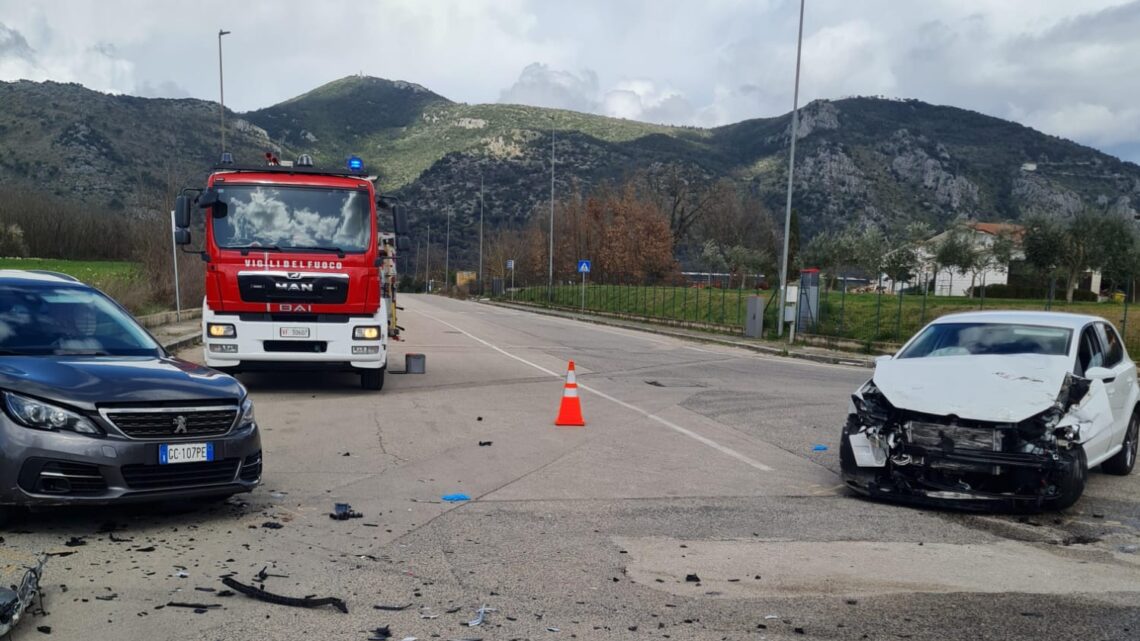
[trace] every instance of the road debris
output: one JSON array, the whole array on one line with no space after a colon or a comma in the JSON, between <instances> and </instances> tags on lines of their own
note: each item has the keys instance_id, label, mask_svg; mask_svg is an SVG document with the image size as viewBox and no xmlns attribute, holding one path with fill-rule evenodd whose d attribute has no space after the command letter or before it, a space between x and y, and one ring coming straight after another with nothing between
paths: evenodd
<instances>
[{"instance_id":1,"label":"road debris","mask_svg":"<svg viewBox=\"0 0 1140 641\"><path fill-rule=\"evenodd\" d=\"M65 546L70 547L76 547L86 545L87 543L84 537L73 536L65 542Z\"/></svg>"},{"instance_id":2,"label":"road debris","mask_svg":"<svg viewBox=\"0 0 1140 641\"><path fill-rule=\"evenodd\" d=\"M385 641L391 638L390 626L381 626L383 627L378 627L371 632L371 636L368 637L368 641Z\"/></svg>"},{"instance_id":3,"label":"road debris","mask_svg":"<svg viewBox=\"0 0 1140 641\"><path fill-rule=\"evenodd\" d=\"M491 441L479 441L478 444L481 447L487 447L492 446L493 442Z\"/></svg>"},{"instance_id":4,"label":"road debris","mask_svg":"<svg viewBox=\"0 0 1140 641\"><path fill-rule=\"evenodd\" d=\"M393 605L377 604L372 607L377 610L388 611L401 611L406 609L412 605L411 603L401 605Z\"/></svg>"},{"instance_id":5,"label":"road debris","mask_svg":"<svg viewBox=\"0 0 1140 641\"><path fill-rule=\"evenodd\" d=\"M196 610L204 610L222 608L221 604L192 603L182 602L167 602L166 607L191 609Z\"/></svg>"},{"instance_id":6,"label":"road debris","mask_svg":"<svg viewBox=\"0 0 1140 641\"><path fill-rule=\"evenodd\" d=\"M329 517L334 520L340 520L340 521L357 518L362 518L363 514L352 510L350 503L335 503L333 512L329 514Z\"/></svg>"},{"instance_id":7,"label":"road debris","mask_svg":"<svg viewBox=\"0 0 1140 641\"><path fill-rule=\"evenodd\" d=\"M267 521L262 523L261 527L267 529L281 529L285 526L279 522L275 521Z\"/></svg>"},{"instance_id":8,"label":"road debris","mask_svg":"<svg viewBox=\"0 0 1140 641\"><path fill-rule=\"evenodd\" d=\"M560 632L560 628L554 627L548 627L545 629L549 632L556 633Z\"/></svg>"},{"instance_id":9,"label":"road debris","mask_svg":"<svg viewBox=\"0 0 1140 641\"><path fill-rule=\"evenodd\" d=\"M826 451L828 450L828 446L823 444L816 444L812 446L812 451L819 452Z\"/></svg>"},{"instance_id":10,"label":"road debris","mask_svg":"<svg viewBox=\"0 0 1140 641\"><path fill-rule=\"evenodd\" d=\"M343 613L348 614L348 608L343 600L333 597L316 598L310 597L298 598L278 595L253 586L246 585L230 577L223 577L221 580L223 584L232 589L245 595L265 602L293 607L314 608L328 605L334 607Z\"/></svg>"},{"instance_id":11,"label":"road debris","mask_svg":"<svg viewBox=\"0 0 1140 641\"><path fill-rule=\"evenodd\" d=\"M476 611L477 615L475 619L468 621L468 627L476 627L481 625L485 622L486 614L493 612L497 612L497 609L493 608L488 608L485 604Z\"/></svg>"},{"instance_id":12,"label":"road debris","mask_svg":"<svg viewBox=\"0 0 1140 641\"><path fill-rule=\"evenodd\" d=\"M41 611L42 609L42 596L40 592L40 583L47 554L42 554L35 565L27 568L18 587L6 588L0 588L0 637L8 634L19 622L23 614L31 605L37 596L41 596ZM51 634L49 628L45 634Z\"/></svg>"},{"instance_id":13,"label":"road debris","mask_svg":"<svg viewBox=\"0 0 1140 641\"><path fill-rule=\"evenodd\" d=\"M699 583L701 580L698 575L694 573L686 574L685 580L686 582Z\"/></svg>"},{"instance_id":14,"label":"road debris","mask_svg":"<svg viewBox=\"0 0 1140 641\"><path fill-rule=\"evenodd\" d=\"M51 626L41 625L36 628L38 632L49 635L53 632Z\"/></svg>"},{"instance_id":15,"label":"road debris","mask_svg":"<svg viewBox=\"0 0 1140 641\"><path fill-rule=\"evenodd\" d=\"M441 496L441 500L448 502L458 502L469 501L470 497L466 494L462 493L455 493L451 494L448 494Z\"/></svg>"}]
</instances>

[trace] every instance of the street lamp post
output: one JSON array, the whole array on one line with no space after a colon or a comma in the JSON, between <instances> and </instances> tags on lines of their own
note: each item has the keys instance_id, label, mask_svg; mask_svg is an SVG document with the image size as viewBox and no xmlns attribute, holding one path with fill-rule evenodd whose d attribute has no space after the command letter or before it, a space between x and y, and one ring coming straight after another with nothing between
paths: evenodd
<instances>
[{"instance_id":1,"label":"street lamp post","mask_svg":"<svg viewBox=\"0 0 1140 641\"><path fill-rule=\"evenodd\" d=\"M551 115L552 124L551 129L551 182L550 205L551 209L550 214L549 249L548 278L548 298L553 295L553 268L554 224L555 202L555 125L553 113Z\"/></svg>"},{"instance_id":2,"label":"street lamp post","mask_svg":"<svg viewBox=\"0 0 1140 641\"><path fill-rule=\"evenodd\" d=\"M447 219L445 247L445 276L444 292L450 292L449 262L450 254L450 230L451 212L449 208L447 215Z\"/></svg>"},{"instance_id":3,"label":"street lamp post","mask_svg":"<svg viewBox=\"0 0 1140 641\"><path fill-rule=\"evenodd\" d=\"M221 151L224 153L226 149L225 138L224 109L224 91L223 68L222 45L222 37L230 33L229 31L219 30L218 35L218 51L219 73L220 118L221 132Z\"/></svg>"},{"instance_id":4,"label":"street lamp post","mask_svg":"<svg viewBox=\"0 0 1140 641\"><path fill-rule=\"evenodd\" d=\"M484 177L481 169L480 178L480 216L479 239L479 258L478 273L479 295L483 294L484 281L483 280L483 244L484 222Z\"/></svg>"},{"instance_id":5,"label":"street lamp post","mask_svg":"<svg viewBox=\"0 0 1140 641\"><path fill-rule=\"evenodd\" d=\"M784 315L788 286L788 277L791 212L793 189L793 179L796 139L798 120L798 95L802 41L804 6L805 0L801 0L800 5L794 92L792 116L786 204L783 246L781 269L781 287L779 297L779 307L777 313L777 336L783 336Z\"/></svg>"}]
</instances>

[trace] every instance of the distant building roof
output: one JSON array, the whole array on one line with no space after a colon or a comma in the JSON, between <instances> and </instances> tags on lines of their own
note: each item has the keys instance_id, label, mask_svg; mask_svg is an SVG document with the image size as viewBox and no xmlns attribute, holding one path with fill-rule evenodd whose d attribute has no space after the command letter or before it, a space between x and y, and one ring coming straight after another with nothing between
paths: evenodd
<instances>
[{"instance_id":1,"label":"distant building roof","mask_svg":"<svg viewBox=\"0 0 1140 641\"><path fill-rule=\"evenodd\" d=\"M1012 223L990 222L971 222L966 225L975 231L995 236L1004 233L1009 234L1016 239L1021 239L1024 235L1026 230L1024 226Z\"/></svg>"}]
</instances>

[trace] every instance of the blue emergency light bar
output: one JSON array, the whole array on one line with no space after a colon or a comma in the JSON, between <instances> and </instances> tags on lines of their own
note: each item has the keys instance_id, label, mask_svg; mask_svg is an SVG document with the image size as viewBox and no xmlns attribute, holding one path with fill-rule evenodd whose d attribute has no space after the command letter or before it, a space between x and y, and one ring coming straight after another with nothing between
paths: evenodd
<instances>
[{"instance_id":1,"label":"blue emergency light bar","mask_svg":"<svg viewBox=\"0 0 1140 641\"><path fill-rule=\"evenodd\" d=\"M347 161L347 166L350 171L355 172L359 172L363 171L363 160L356 156L350 156Z\"/></svg>"}]
</instances>

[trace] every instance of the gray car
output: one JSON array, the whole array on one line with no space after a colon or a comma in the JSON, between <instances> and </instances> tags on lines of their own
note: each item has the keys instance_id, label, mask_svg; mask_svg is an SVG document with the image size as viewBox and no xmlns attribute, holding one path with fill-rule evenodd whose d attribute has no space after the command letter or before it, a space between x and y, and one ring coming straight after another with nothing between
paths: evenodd
<instances>
[{"instance_id":1,"label":"gray car","mask_svg":"<svg viewBox=\"0 0 1140 641\"><path fill-rule=\"evenodd\" d=\"M262 464L260 437L252 402L241 384L228 375L173 357L119 305L98 291L65 275L0 269L0 513L13 506L95 504L189 498L219 498L250 491L260 483Z\"/></svg>"}]
</instances>

